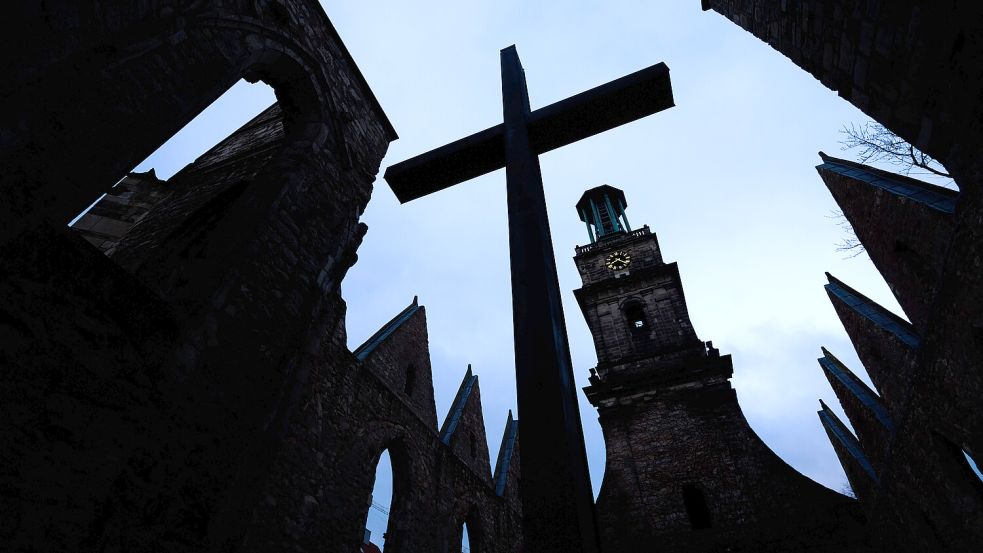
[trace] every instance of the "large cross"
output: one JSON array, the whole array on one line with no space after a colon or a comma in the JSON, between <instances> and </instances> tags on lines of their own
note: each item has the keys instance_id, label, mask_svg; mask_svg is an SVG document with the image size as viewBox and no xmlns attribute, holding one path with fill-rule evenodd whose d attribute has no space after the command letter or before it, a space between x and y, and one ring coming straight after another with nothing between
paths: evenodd
<instances>
[{"instance_id":1,"label":"large cross","mask_svg":"<svg viewBox=\"0 0 983 553\"><path fill-rule=\"evenodd\" d=\"M661 63L531 112L523 70L514 45L501 51L504 123L389 167L384 176L399 200L403 203L498 169L506 167L517 396L518 403L521 483L520 487L523 515L524 551L597 553L599 548L592 493L544 195L538 155L673 106L669 69Z\"/></svg>"}]
</instances>

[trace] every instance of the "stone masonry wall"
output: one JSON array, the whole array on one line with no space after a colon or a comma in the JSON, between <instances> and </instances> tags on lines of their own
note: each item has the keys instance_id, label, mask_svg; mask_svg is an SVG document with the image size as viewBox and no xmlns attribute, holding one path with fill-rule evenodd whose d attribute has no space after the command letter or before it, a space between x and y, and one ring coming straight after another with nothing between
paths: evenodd
<instances>
[{"instance_id":1,"label":"stone masonry wall","mask_svg":"<svg viewBox=\"0 0 983 553\"><path fill-rule=\"evenodd\" d=\"M152 207L170 192L164 181L158 179L152 169L145 173L131 173L107 192L105 197L83 215L71 226L106 255L112 256L115 252L120 240L138 223L142 221Z\"/></svg>"},{"instance_id":2,"label":"stone masonry wall","mask_svg":"<svg viewBox=\"0 0 983 553\"><path fill-rule=\"evenodd\" d=\"M938 216L911 214L924 229L919 237L934 243L932 254L904 261L910 274L928 275L935 285L919 290L898 277L897 267L882 269L902 305L909 310L922 338L913 365L900 381L884 382L886 389L907 390L901 399L885 398L898 426L875 499L865 502L876 538L886 550L968 550L983 539L983 524L979 523L983 489L969 470L962 452L983 459L983 423L978 400L983 390L983 331L983 278L979 269L983 255L983 164L980 158L983 73L983 7L976 2L849 2L834 0L807 3L778 0L703 0L703 8L715 10L768 43L881 124L943 163L960 189L951 220L938 224ZM870 204L871 191L854 193L831 185L836 200L855 226L861 243L884 262L899 253L893 246L895 221L886 226L876 224L888 215L880 206ZM855 343L861 351L872 347L863 341Z\"/></svg>"},{"instance_id":3,"label":"stone masonry wall","mask_svg":"<svg viewBox=\"0 0 983 553\"><path fill-rule=\"evenodd\" d=\"M468 520L472 552L514 552L521 542L521 509L516 488L510 487L502 497L496 495L491 481L484 427L463 420L458 427L466 445L472 433L480 447L473 458L467 444L462 452L453 438L449 447L440 441L434 416L425 311L422 307L360 361L344 349L343 328L326 337L322 354L332 352L312 381L308 397L288 435L287 444L276 460L263 500L255 510L244 550L263 551L280 548L302 551L356 551L361 540L380 453L388 450L394 473L392 502L386 540L386 552L435 551L441 553L457 552L461 539L461 525ZM419 373L416 393L426 400L421 403L404 393L405 368L410 364L429 369ZM480 398L472 395L468 411L480 413ZM347 370L326 370L347 362ZM481 472L473 468L476 460L485 468Z\"/></svg>"},{"instance_id":4,"label":"stone masonry wall","mask_svg":"<svg viewBox=\"0 0 983 553\"><path fill-rule=\"evenodd\" d=\"M0 181L0 250L6 270L0 277L0 322L18 339L0 345L4 391L4 467L0 473L0 511L11 514L0 528L0 549L16 551L232 550L239 548L274 461L285 446L294 420L302 417L314 374L345 373L351 362L321 340L344 331L340 284L366 228L358 223L381 159L395 134L320 6L312 0L220 3L41 3L14 9L18 28L3 39L18 41L17 59L7 59L0 136L5 171ZM241 77L271 83L280 102L257 126L244 128L183 172L169 195L143 197L145 213L129 230L111 260L64 226L68 220Z\"/></svg>"},{"instance_id":5,"label":"stone masonry wall","mask_svg":"<svg viewBox=\"0 0 983 553\"><path fill-rule=\"evenodd\" d=\"M978 367L983 357L973 321L979 317L982 284L975 269L981 233L980 217L974 216L973 195L964 191L956 198L952 193L920 194L918 203L896 191L886 192L861 179L848 180L829 178L827 183L844 212L857 228L857 235L905 308L918 328L918 347L899 341L873 321L840 301L832 302L867 371L896 422L883 462L878 464L878 480L861 486L872 490L861 500L877 541L885 550L914 551L970 548L983 537L979 513L983 512L983 487L970 469L963 452L980 459L982 418L975 398L983 389ZM875 459L883 445L865 437L864 428L858 428L861 447ZM951 207L940 212L935 205L940 197ZM906 217L898 217L897 206L903 202ZM906 256L903 266L892 261L898 255ZM906 232L889 232L901 223ZM925 283L914 287L912 275ZM933 191L928 184L920 184L919 189ZM867 173L876 170L853 164ZM920 230L915 236L909 236L910 229ZM903 240L905 248L896 247Z\"/></svg>"}]
</instances>

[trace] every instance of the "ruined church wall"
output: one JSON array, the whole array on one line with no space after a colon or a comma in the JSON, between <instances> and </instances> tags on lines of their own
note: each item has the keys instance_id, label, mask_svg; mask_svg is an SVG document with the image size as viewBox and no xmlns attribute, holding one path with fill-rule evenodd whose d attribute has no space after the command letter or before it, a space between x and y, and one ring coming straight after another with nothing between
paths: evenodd
<instances>
[{"instance_id":1,"label":"ruined church wall","mask_svg":"<svg viewBox=\"0 0 983 553\"><path fill-rule=\"evenodd\" d=\"M176 340L177 323L167 305L83 239L64 229L41 228L27 236L31 240L8 243L0 247L5 272L0 282L0 359L2 420L0 424L0 513L0 549L11 551L82 551L131 545L130 537L161 531L153 527L155 519L168 519L167 506L153 503L169 485L162 480L181 480L180 476L161 473L162 443L180 439L183 420L161 407L162 359ZM123 507L139 510L130 514L130 523L140 525L123 537L112 510ZM183 540L192 529L177 523L167 530L173 539Z\"/></svg>"},{"instance_id":2,"label":"ruined church wall","mask_svg":"<svg viewBox=\"0 0 983 553\"><path fill-rule=\"evenodd\" d=\"M895 422L885 459L878 467L878 480L864 485L873 491L861 498L879 543L889 550L914 551L969 548L983 538L983 525L979 513L983 512L983 488L965 460L963 450L980 459L983 422L976 399L983 389L978 369L983 355L971 321L980 308L982 283L974 266L980 258L980 228L971 197L961 192L955 209L956 224L926 205L908 204L912 218L920 218L921 240L941 242L945 247L914 250L933 254L923 255L914 268L918 273L932 275L931 287L892 286L902 305L926 305L915 321L920 323L918 348L897 341L855 310L834 300L834 307ZM897 255L896 243L904 237L885 232L900 221L890 220L891 225L880 225L899 198L889 197L879 202L866 201L872 194L866 182L828 182L841 208L854 220L861 243L870 248L871 257ZM860 444L869 455L876 456L881 444L862 439ZM880 267L888 280L900 281L897 272Z\"/></svg>"},{"instance_id":3,"label":"ruined church wall","mask_svg":"<svg viewBox=\"0 0 983 553\"><path fill-rule=\"evenodd\" d=\"M55 2L24 9L23 28L34 31L4 86L12 86L22 109L2 123L4 173L0 188L0 243L6 271L0 280L4 333L11 329L19 338L0 347L3 374L12 376L3 390L5 416L0 432L6 439L0 511L7 513L0 538L13 549L121 551L148 548L177 551L238 548L272 462L285 443L286 429L301 409L318 361L337 350L321 351L321 337L338 332L345 310L337 290L366 228L358 222L386 147L395 134L316 1L297 0L285 3L238 2L181 7L150 3L76 6ZM242 76L266 80L276 89L283 113L283 138L261 172L243 173L243 193L201 220L173 218L160 225L163 243L192 226L211 246L200 260L139 253L194 285L181 301L137 269L135 277L63 226L69 219ZM235 144L211 173L233 174L258 152L249 141ZM133 230L154 227L179 197L159 198ZM183 185L188 191L209 184L192 166ZM192 191L184 204L192 215L208 203ZM347 365L332 361L324 370L342 371Z\"/></svg>"},{"instance_id":4,"label":"ruined church wall","mask_svg":"<svg viewBox=\"0 0 983 553\"><path fill-rule=\"evenodd\" d=\"M983 187L983 165L979 153L981 121L979 96L983 78L983 11L978 3L872 2L828 1L801 3L772 0L704 0L703 9L713 9L766 42L890 130L944 163L960 190L949 230L937 225L937 217L912 215L924 230L918 238L934 241L932 255L903 260L906 269L933 285L919 289L898 276L896 267L880 267L904 307L916 306L911 314L922 338L913 366L882 386L898 427L874 498L865 504L877 540L891 551L968 550L983 540L983 524L978 523L983 492L964 461L962 451L983 459L983 422L978 399L983 392L983 342L977 321L983 309L983 277L978 269L983 259ZM892 231L899 221L889 220L882 206L868 202L871 194L840 189L833 194L855 226L862 244L884 261L899 255ZM855 344L861 352L873 345L862 339ZM885 369L886 379L897 372ZM880 371L876 361L869 371ZM887 358L899 352L881 352Z\"/></svg>"},{"instance_id":5,"label":"ruined church wall","mask_svg":"<svg viewBox=\"0 0 983 553\"><path fill-rule=\"evenodd\" d=\"M348 112L346 125L365 126L380 122L391 139L396 136L320 6L315 0L267 1L238 0L217 5L209 3L185 4L150 0L126 3L95 1L84 5L59 0L13 8L5 38L17 54L7 61L3 89L5 104L0 159L8 169L0 178L0 229L5 237L46 217L67 222L242 77L270 82L286 102L302 110L317 111L323 125L317 134L331 135L330 116L345 115L351 96L361 96L362 109Z\"/></svg>"},{"instance_id":6,"label":"ruined church wall","mask_svg":"<svg viewBox=\"0 0 983 553\"><path fill-rule=\"evenodd\" d=\"M244 550L265 551L275 547L304 551L355 551L363 536L378 461L382 451L388 451L394 474L392 503L390 511L385 550L397 552L430 551L452 553L461 538L461 526L467 518L471 523L471 550L512 553L520 538L520 509L516 495L495 496L490 475L479 475L439 438L435 421L428 420L433 408L423 409L403 392L405 369L408 363L430 367L425 313L422 306L361 361L339 346L340 326L321 352L332 351L313 380L308 402L302 407L275 462L263 498L252 515L251 530L244 542ZM421 374L417 392L427 389L432 399L432 379ZM345 367L338 371L327 363ZM485 440L483 427L478 439Z\"/></svg>"}]
</instances>

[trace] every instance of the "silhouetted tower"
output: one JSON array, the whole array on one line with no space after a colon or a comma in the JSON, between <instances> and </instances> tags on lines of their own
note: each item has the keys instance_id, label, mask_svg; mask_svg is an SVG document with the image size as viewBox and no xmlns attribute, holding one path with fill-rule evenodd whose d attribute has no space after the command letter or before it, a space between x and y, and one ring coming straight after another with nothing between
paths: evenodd
<instances>
[{"instance_id":1,"label":"silhouetted tower","mask_svg":"<svg viewBox=\"0 0 983 553\"><path fill-rule=\"evenodd\" d=\"M584 286L574 292L594 338L598 363L584 392L598 411L606 442L607 458L604 480L597 503L598 519L605 551L652 549L657 546L673 550L712 550L717 545L757 548L761 537L768 535L770 545L795 542L803 534L820 530L831 547L846 543L852 525L828 514L852 509L851 500L821 486L794 471L764 445L747 424L729 380L733 372L731 358L699 339L690 321L677 264L664 262L656 235L647 226L631 231L625 211L627 204L623 191L605 184L586 192L576 206L581 219L587 224L591 244L577 247L575 259Z\"/></svg>"},{"instance_id":2,"label":"silhouetted tower","mask_svg":"<svg viewBox=\"0 0 983 553\"><path fill-rule=\"evenodd\" d=\"M584 286L575 292L593 334L598 356L597 376L601 379L616 375L621 378L639 371L650 373L655 365L677 364L682 359L698 359L711 366L725 378L730 374L729 363L716 357L708 358L705 346L697 337L690 322L677 266L664 263L656 235L646 226L632 232L625 212L627 202L622 191L608 184L586 191L577 204L578 213L587 224L591 245L577 248L576 261Z\"/></svg>"}]
</instances>

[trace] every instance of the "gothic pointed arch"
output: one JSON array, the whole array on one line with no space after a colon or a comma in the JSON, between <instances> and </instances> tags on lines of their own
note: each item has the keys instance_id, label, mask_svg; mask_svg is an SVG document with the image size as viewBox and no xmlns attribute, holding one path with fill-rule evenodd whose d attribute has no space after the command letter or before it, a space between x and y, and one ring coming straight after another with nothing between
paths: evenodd
<instances>
[{"instance_id":1,"label":"gothic pointed arch","mask_svg":"<svg viewBox=\"0 0 983 553\"><path fill-rule=\"evenodd\" d=\"M396 553L412 551L412 533L416 525L414 521L415 506L413 488L426 480L426 475L421 472L420 460L414 458L410 445L412 439L395 424L377 424L370 430L351 439L349 453L339 460L339 465L346 467L362 467L358 474L348 475L347 482L340 483L348 488L352 498L366 498L351 502L345 507L351 512L341 514L341 518L351 521L348 525L348 535L344 541L353 551L361 541L369 511L376 469L383 452L388 452L393 474L388 526L386 530L385 547L387 552Z\"/></svg>"}]
</instances>

